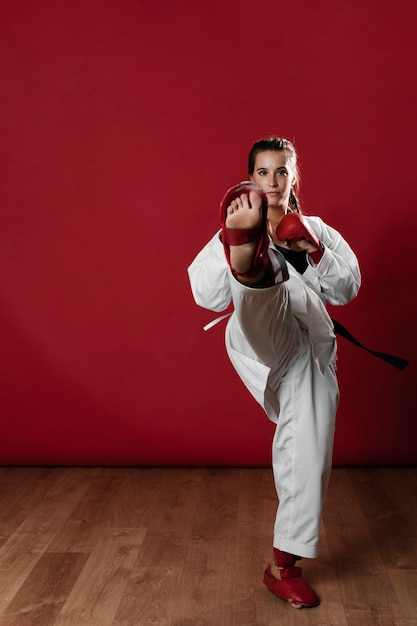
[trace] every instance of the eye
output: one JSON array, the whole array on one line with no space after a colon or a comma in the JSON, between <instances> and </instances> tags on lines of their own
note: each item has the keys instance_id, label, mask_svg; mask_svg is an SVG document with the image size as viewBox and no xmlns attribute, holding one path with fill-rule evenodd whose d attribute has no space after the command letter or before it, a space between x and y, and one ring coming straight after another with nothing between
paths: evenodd
<instances>
[{"instance_id":1,"label":"eye","mask_svg":"<svg viewBox=\"0 0 417 626\"><path fill-rule=\"evenodd\" d=\"M261 176L266 176L267 174L267 170L263 169L259 169L261 170L258 170L258 174Z\"/></svg>"},{"instance_id":2,"label":"eye","mask_svg":"<svg viewBox=\"0 0 417 626\"><path fill-rule=\"evenodd\" d=\"M283 176L288 176L288 170L287 172L286 168L280 168L278 171L278 175Z\"/></svg>"}]
</instances>

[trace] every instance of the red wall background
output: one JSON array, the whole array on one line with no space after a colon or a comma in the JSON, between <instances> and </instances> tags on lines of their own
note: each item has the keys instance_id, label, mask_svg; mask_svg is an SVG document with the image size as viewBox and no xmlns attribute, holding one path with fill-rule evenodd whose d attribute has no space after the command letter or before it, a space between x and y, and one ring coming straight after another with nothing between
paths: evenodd
<instances>
[{"instance_id":1,"label":"red wall background","mask_svg":"<svg viewBox=\"0 0 417 626\"><path fill-rule=\"evenodd\" d=\"M340 340L338 367L342 399L338 416L334 464L408 464L417 461L416 381L415 276L416 60L415 56L415 0L289 1L210 0L155 3L135 0L24 0L0 3L1 132L0 205L0 463L5 464L217 464L268 465L273 427L237 379L223 348L224 323L204 334L202 326L216 316L193 304L186 274L187 265L218 226L218 203L227 187L246 177L246 155L253 141L272 132L295 140L300 156L303 207L307 213L318 214L344 234L361 259L363 288L355 302L331 313L370 347L409 358L412 364L403 373Z\"/></svg>"}]
</instances>

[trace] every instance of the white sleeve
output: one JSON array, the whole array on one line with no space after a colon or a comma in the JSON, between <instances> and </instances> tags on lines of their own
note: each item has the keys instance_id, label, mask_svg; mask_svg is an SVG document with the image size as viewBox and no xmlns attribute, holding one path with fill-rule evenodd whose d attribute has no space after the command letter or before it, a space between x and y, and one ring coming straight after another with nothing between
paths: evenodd
<instances>
[{"instance_id":1,"label":"white sleeve","mask_svg":"<svg viewBox=\"0 0 417 626\"><path fill-rule=\"evenodd\" d=\"M196 303L200 306L216 312L223 311L228 307L231 301L230 274L229 266L225 257L223 247L219 237L220 230L206 245L200 252L188 268L188 274L193 295Z\"/></svg>"},{"instance_id":2,"label":"white sleeve","mask_svg":"<svg viewBox=\"0 0 417 626\"><path fill-rule=\"evenodd\" d=\"M323 256L316 266L308 255L309 265L303 276L307 284L325 300L333 305L344 305L356 297L361 283L361 275L357 257L349 245L337 231L323 222L321 218L304 216L307 222L317 235L324 248Z\"/></svg>"}]
</instances>

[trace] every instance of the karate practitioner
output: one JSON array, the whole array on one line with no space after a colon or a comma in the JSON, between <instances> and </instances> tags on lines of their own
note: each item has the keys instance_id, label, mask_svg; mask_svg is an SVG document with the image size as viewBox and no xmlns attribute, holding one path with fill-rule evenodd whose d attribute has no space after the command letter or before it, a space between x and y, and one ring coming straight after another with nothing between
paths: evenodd
<instances>
[{"instance_id":1,"label":"karate practitioner","mask_svg":"<svg viewBox=\"0 0 417 626\"><path fill-rule=\"evenodd\" d=\"M276 137L256 141L249 153L249 180L228 190L221 204L221 228L199 253L188 270L192 293L197 304L212 311L223 311L233 302L233 311L226 326L226 349L232 363L243 382L276 426L272 449L273 472L279 503L274 529L273 558L264 575L264 583L277 596L289 602L296 608L317 606L321 599L302 577L301 568L295 566L297 559L317 557L320 520L331 469L335 418L339 396L335 370L336 341L332 323L324 304L344 305L356 297L360 284L360 272L355 254L339 233L319 218L302 215L297 196L299 177L295 147L290 141Z\"/></svg>"}]
</instances>

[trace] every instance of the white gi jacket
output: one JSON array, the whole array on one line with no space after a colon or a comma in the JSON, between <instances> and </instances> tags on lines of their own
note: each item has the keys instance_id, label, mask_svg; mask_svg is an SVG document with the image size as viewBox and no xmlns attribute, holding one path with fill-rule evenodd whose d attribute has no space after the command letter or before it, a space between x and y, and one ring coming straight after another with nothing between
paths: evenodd
<instances>
[{"instance_id":1,"label":"white gi jacket","mask_svg":"<svg viewBox=\"0 0 417 626\"><path fill-rule=\"evenodd\" d=\"M303 216L309 227L314 231L324 247L324 254L316 266L307 254L308 266L305 272L301 274L288 264L290 278L286 283L290 296L292 314L297 320L301 328L308 331L313 357L321 372L335 359L336 344L333 325L325 307L326 302L335 305L345 305L357 295L360 286L361 278L357 258L348 244L336 230L325 224L320 217ZM231 280L235 280L230 271L218 233L217 232L196 257L188 269L189 278L194 299L199 306L218 312L225 311L232 302ZM278 421L275 412L266 400L265 393L270 367L263 366L250 349L241 346L238 351L230 338L230 319L226 336L226 345L229 356L242 380L273 421ZM271 240L269 252L272 259L278 254Z\"/></svg>"}]
</instances>

